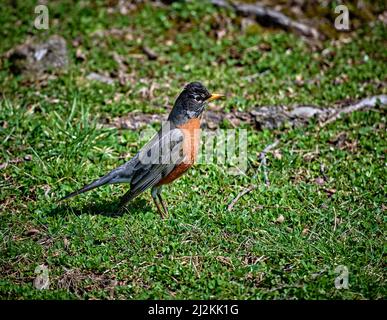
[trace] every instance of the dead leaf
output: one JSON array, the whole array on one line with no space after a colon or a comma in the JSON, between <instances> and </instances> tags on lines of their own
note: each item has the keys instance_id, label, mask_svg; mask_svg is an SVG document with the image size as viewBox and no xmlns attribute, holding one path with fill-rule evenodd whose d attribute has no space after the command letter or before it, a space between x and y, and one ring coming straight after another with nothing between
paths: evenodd
<instances>
[{"instance_id":1,"label":"dead leaf","mask_svg":"<svg viewBox=\"0 0 387 320\"><path fill-rule=\"evenodd\" d=\"M284 216L281 214L281 216L280 214L276 220L276 222L282 224L285 220Z\"/></svg>"},{"instance_id":2,"label":"dead leaf","mask_svg":"<svg viewBox=\"0 0 387 320\"><path fill-rule=\"evenodd\" d=\"M332 189L324 188L323 190L329 195L327 196L331 196L336 193L336 189Z\"/></svg>"},{"instance_id":3,"label":"dead leaf","mask_svg":"<svg viewBox=\"0 0 387 320\"><path fill-rule=\"evenodd\" d=\"M226 265L234 267L233 266L232 261L230 257L221 256L217 256L216 259L217 260L222 263Z\"/></svg>"},{"instance_id":4,"label":"dead leaf","mask_svg":"<svg viewBox=\"0 0 387 320\"><path fill-rule=\"evenodd\" d=\"M267 52L272 50L270 49L272 49L270 44L268 43L262 42L264 43L260 43L258 46L259 50Z\"/></svg>"},{"instance_id":5,"label":"dead leaf","mask_svg":"<svg viewBox=\"0 0 387 320\"><path fill-rule=\"evenodd\" d=\"M274 158L280 160L282 159L282 154L280 150L278 149L275 150L274 149L272 153Z\"/></svg>"},{"instance_id":6,"label":"dead leaf","mask_svg":"<svg viewBox=\"0 0 387 320\"><path fill-rule=\"evenodd\" d=\"M77 59L81 61L85 61L86 60L86 56L84 52L81 48L77 48L76 53L76 55L75 55Z\"/></svg>"},{"instance_id":7,"label":"dead leaf","mask_svg":"<svg viewBox=\"0 0 387 320\"><path fill-rule=\"evenodd\" d=\"M40 233L41 232L37 229L31 229L29 231L28 229L25 233L24 232L25 236L33 236Z\"/></svg>"},{"instance_id":8,"label":"dead leaf","mask_svg":"<svg viewBox=\"0 0 387 320\"><path fill-rule=\"evenodd\" d=\"M295 82L295 84L299 86L303 86L305 82L304 81L303 76L301 74L297 74L299 75L296 75Z\"/></svg>"}]
</instances>

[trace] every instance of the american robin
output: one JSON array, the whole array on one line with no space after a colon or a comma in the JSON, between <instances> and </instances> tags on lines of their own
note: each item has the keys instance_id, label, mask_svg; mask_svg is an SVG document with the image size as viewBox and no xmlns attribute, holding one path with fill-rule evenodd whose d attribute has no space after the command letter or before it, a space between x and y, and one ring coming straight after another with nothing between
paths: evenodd
<instances>
[{"instance_id":1,"label":"american robin","mask_svg":"<svg viewBox=\"0 0 387 320\"><path fill-rule=\"evenodd\" d=\"M223 95L217 94L210 94L206 88L199 82L193 82L186 85L176 100L167 120L158 133L129 161L99 179L68 195L61 199L62 200L75 196L79 194L107 184L126 183L130 183L130 190L121 198L121 209L131 200L149 188L151 188L151 195L162 218L168 215L168 210L164 201L161 196L161 190L163 185L168 184L178 178L190 168L194 163L197 156L200 139L200 122L202 113L207 102L223 97Z\"/></svg>"}]
</instances>

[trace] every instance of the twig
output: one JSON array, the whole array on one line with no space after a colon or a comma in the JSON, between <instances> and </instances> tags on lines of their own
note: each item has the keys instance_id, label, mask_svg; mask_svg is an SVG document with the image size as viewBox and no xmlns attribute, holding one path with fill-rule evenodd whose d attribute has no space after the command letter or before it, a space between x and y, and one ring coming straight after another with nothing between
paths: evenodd
<instances>
[{"instance_id":1,"label":"twig","mask_svg":"<svg viewBox=\"0 0 387 320\"><path fill-rule=\"evenodd\" d=\"M256 185L252 185L250 186L239 193L232 201L228 206L228 211L230 211L232 210L234 206L241 197L246 194L250 192L255 189L256 189L257 186Z\"/></svg>"},{"instance_id":2,"label":"twig","mask_svg":"<svg viewBox=\"0 0 387 320\"><path fill-rule=\"evenodd\" d=\"M328 178L325 173L325 165L322 163L320 163L320 171L322 175L324 180L326 181L324 182L328 182L329 179Z\"/></svg>"},{"instance_id":3,"label":"twig","mask_svg":"<svg viewBox=\"0 0 387 320\"><path fill-rule=\"evenodd\" d=\"M337 111L326 120L319 125L320 128L324 127L328 124L333 122L339 119L344 114L346 114L361 110L367 108L371 108L375 107L378 103L380 100L380 104L385 105L387 104L387 95L377 95L379 96L374 96L367 98L364 99L355 104L347 106Z\"/></svg>"},{"instance_id":4,"label":"twig","mask_svg":"<svg viewBox=\"0 0 387 320\"><path fill-rule=\"evenodd\" d=\"M322 36L316 29L312 27L294 20L285 15L277 10L271 9L259 4L242 4L234 3L223 0L211 0L211 3L215 6L234 10L237 14L242 15L250 15L254 16L256 20L264 25L266 24L273 25L280 27L286 30L290 29L304 36L313 38L318 39L322 37Z\"/></svg>"},{"instance_id":5,"label":"twig","mask_svg":"<svg viewBox=\"0 0 387 320\"><path fill-rule=\"evenodd\" d=\"M269 186L270 184L270 183L267 172L267 168L266 155L269 151L277 146L279 142L279 140L276 140L275 142L265 147L263 151L260 153L259 158L261 162L260 165L263 168L264 178L266 186Z\"/></svg>"},{"instance_id":6,"label":"twig","mask_svg":"<svg viewBox=\"0 0 387 320\"><path fill-rule=\"evenodd\" d=\"M276 140L275 142L265 147L263 151L260 154L259 158L261 161L260 166L263 166L264 170L265 182L266 186L270 184L267 174L266 161L266 154L272 149L278 145L279 141L280 140ZM228 206L228 211L231 211L237 202L241 197L257 188L257 186L255 185L251 185L245 189L240 192L231 202ZM254 177L256 176L255 174Z\"/></svg>"},{"instance_id":7,"label":"twig","mask_svg":"<svg viewBox=\"0 0 387 320\"><path fill-rule=\"evenodd\" d=\"M149 60L157 60L158 58L158 54L154 51L148 47L144 46L142 46L142 50L144 54L148 57Z\"/></svg>"},{"instance_id":8,"label":"twig","mask_svg":"<svg viewBox=\"0 0 387 320\"><path fill-rule=\"evenodd\" d=\"M106 270L101 274L105 274L113 270L122 264L128 262L125 260L122 261L113 266L112 268Z\"/></svg>"},{"instance_id":9,"label":"twig","mask_svg":"<svg viewBox=\"0 0 387 320\"><path fill-rule=\"evenodd\" d=\"M195 264L192 260L192 255L190 258L190 264L192 265L197 277L200 278L200 274L197 269L196 265L198 262L198 256L195 256L195 262L196 262Z\"/></svg>"}]
</instances>

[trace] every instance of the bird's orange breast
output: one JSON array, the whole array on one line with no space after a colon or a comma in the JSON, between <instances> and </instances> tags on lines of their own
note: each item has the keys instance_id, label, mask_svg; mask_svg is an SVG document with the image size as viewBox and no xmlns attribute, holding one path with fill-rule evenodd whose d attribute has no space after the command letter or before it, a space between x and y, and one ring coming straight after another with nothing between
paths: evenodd
<instances>
[{"instance_id":1,"label":"bird's orange breast","mask_svg":"<svg viewBox=\"0 0 387 320\"><path fill-rule=\"evenodd\" d=\"M175 167L167 176L160 180L157 186L170 183L181 176L183 174L195 163L199 149L200 141L200 121L199 117L194 119L191 119L182 125L177 126L183 133L183 150L184 158L183 162L175 166Z\"/></svg>"}]
</instances>

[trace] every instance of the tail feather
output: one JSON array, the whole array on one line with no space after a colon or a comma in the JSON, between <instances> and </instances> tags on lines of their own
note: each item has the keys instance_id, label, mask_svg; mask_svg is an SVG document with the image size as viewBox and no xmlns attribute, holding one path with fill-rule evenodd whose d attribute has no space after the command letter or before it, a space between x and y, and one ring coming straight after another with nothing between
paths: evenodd
<instances>
[{"instance_id":1,"label":"tail feather","mask_svg":"<svg viewBox=\"0 0 387 320\"><path fill-rule=\"evenodd\" d=\"M103 185L109 184L109 183L112 179L112 178L109 173L108 175L101 177L103 178L98 179L91 183L78 190L71 193L60 199L59 201L63 201L64 200L75 196L80 194L94 189Z\"/></svg>"},{"instance_id":2,"label":"tail feather","mask_svg":"<svg viewBox=\"0 0 387 320\"><path fill-rule=\"evenodd\" d=\"M131 178L131 176L130 171L126 170L126 166L122 166L112 171L106 175L96 180L80 189L69 194L59 200L60 201L73 197L80 194L94 189L104 185L109 184L124 182L130 182Z\"/></svg>"}]
</instances>

